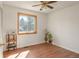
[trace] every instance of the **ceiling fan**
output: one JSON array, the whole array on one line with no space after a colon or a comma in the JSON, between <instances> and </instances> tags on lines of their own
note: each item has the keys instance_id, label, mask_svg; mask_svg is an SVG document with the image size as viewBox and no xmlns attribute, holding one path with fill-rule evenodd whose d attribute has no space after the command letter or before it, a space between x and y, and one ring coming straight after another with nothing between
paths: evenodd
<instances>
[{"instance_id":1,"label":"ceiling fan","mask_svg":"<svg viewBox=\"0 0 79 59\"><path fill-rule=\"evenodd\" d=\"M41 5L40 11L44 9L44 8L48 8L52 9L55 8L49 5L50 4L58 2L56 1L41 1L40 0L41 4L34 5L31 7L40 6Z\"/></svg>"}]
</instances>

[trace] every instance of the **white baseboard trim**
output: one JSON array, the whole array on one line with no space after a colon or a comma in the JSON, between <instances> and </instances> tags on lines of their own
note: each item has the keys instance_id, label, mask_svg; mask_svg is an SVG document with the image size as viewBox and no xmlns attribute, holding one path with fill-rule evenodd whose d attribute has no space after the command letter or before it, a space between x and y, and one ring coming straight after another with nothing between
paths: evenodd
<instances>
[{"instance_id":1,"label":"white baseboard trim","mask_svg":"<svg viewBox=\"0 0 79 59\"><path fill-rule=\"evenodd\" d=\"M31 44L26 45L28 44L25 45L27 46L23 46L19 47L17 45L17 50L19 48L23 48L29 46L40 44L44 43L44 41L40 41L40 42L33 43ZM6 49L2 51L7 51L7 49Z\"/></svg>"},{"instance_id":2,"label":"white baseboard trim","mask_svg":"<svg viewBox=\"0 0 79 59\"><path fill-rule=\"evenodd\" d=\"M58 44L54 43L52 43L52 44L60 47L70 51L75 53L79 54L79 51L76 51L71 49Z\"/></svg>"},{"instance_id":3,"label":"white baseboard trim","mask_svg":"<svg viewBox=\"0 0 79 59\"><path fill-rule=\"evenodd\" d=\"M43 41L41 42L29 43L27 46L27 43L24 47L23 45L19 47L18 45L17 48L23 48L29 46L35 45L39 44L44 43Z\"/></svg>"}]
</instances>

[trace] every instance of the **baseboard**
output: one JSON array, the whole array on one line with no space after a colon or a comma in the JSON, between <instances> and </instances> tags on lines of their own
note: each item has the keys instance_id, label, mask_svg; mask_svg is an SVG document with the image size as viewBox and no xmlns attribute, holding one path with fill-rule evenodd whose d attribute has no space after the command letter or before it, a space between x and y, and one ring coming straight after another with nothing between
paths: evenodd
<instances>
[{"instance_id":1,"label":"baseboard","mask_svg":"<svg viewBox=\"0 0 79 59\"><path fill-rule=\"evenodd\" d=\"M52 43L52 44L65 49L75 53L79 54L79 52L77 51L75 51L71 49L58 44L54 43Z\"/></svg>"},{"instance_id":2,"label":"baseboard","mask_svg":"<svg viewBox=\"0 0 79 59\"><path fill-rule=\"evenodd\" d=\"M43 41L38 43L33 43L25 46L19 47L17 47L17 49L24 48L30 46L41 44L46 42ZM8 50L6 49L5 49L4 52Z\"/></svg>"},{"instance_id":3,"label":"baseboard","mask_svg":"<svg viewBox=\"0 0 79 59\"><path fill-rule=\"evenodd\" d=\"M33 43L29 45L27 45L23 47L18 47L20 48L24 48L30 46L36 45L44 43L45 42L41 42L37 43Z\"/></svg>"},{"instance_id":4,"label":"baseboard","mask_svg":"<svg viewBox=\"0 0 79 59\"><path fill-rule=\"evenodd\" d=\"M17 48L22 48L28 46L34 45L42 43L45 43L42 41L38 42L37 42L26 44L27 45L17 46Z\"/></svg>"}]
</instances>

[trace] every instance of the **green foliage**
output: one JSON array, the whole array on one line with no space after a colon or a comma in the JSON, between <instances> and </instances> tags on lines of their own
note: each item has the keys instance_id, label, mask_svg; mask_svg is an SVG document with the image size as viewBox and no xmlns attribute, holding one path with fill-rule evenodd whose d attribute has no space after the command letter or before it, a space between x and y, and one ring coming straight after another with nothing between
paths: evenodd
<instances>
[{"instance_id":1,"label":"green foliage","mask_svg":"<svg viewBox=\"0 0 79 59\"><path fill-rule=\"evenodd\" d=\"M48 43L52 43L53 37L51 33L47 31L45 31L45 42Z\"/></svg>"},{"instance_id":2,"label":"green foliage","mask_svg":"<svg viewBox=\"0 0 79 59\"><path fill-rule=\"evenodd\" d=\"M47 37L49 41L52 40L53 37L51 33L48 32Z\"/></svg>"}]
</instances>

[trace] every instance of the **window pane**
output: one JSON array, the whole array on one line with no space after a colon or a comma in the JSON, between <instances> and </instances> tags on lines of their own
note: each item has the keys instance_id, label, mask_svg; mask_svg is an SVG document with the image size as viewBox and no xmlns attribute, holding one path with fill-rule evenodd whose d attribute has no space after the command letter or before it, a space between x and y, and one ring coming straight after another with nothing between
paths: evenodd
<instances>
[{"instance_id":1,"label":"window pane","mask_svg":"<svg viewBox=\"0 0 79 59\"><path fill-rule=\"evenodd\" d=\"M18 32L21 33L37 33L35 32L36 30L36 16L27 15L23 14L19 14L18 17L19 15L19 20L18 18L19 22L18 21L19 25L18 24L19 28L18 26Z\"/></svg>"},{"instance_id":2,"label":"window pane","mask_svg":"<svg viewBox=\"0 0 79 59\"><path fill-rule=\"evenodd\" d=\"M19 16L19 31L22 32L27 32L28 31L27 27L28 25L28 21L27 16Z\"/></svg>"},{"instance_id":3,"label":"window pane","mask_svg":"<svg viewBox=\"0 0 79 59\"><path fill-rule=\"evenodd\" d=\"M29 19L28 24L28 31L29 31L33 32L34 30L35 23L34 25L35 21L34 20L35 18L31 16L32 17L28 17L28 21Z\"/></svg>"}]
</instances>

